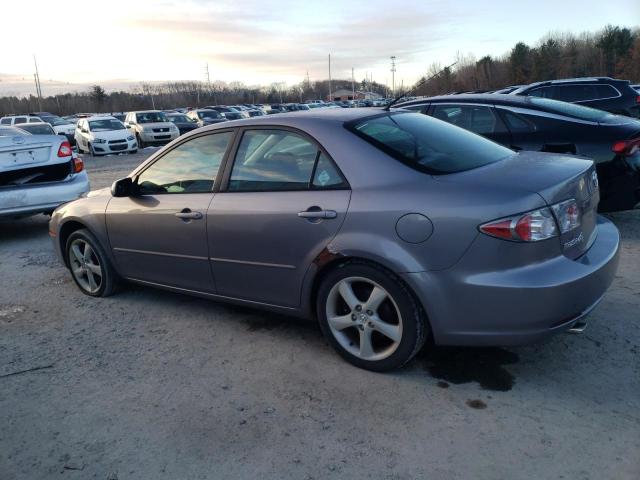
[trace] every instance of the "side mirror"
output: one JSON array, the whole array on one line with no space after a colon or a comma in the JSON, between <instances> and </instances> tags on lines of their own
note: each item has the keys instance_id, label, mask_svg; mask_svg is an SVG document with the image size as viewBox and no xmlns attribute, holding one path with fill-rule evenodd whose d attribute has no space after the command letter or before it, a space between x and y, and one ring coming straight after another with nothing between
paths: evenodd
<instances>
[{"instance_id":1,"label":"side mirror","mask_svg":"<svg viewBox=\"0 0 640 480\"><path fill-rule=\"evenodd\" d=\"M134 195L136 190L135 185L131 177L126 177L113 182L111 189L111 193L113 197L129 197Z\"/></svg>"},{"instance_id":2,"label":"side mirror","mask_svg":"<svg viewBox=\"0 0 640 480\"><path fill-rule=\"evenodd\" d=\"M83 133L89 133L88 129L84 128L82 128L81 131Z\"/></svg>"}]
</instances>

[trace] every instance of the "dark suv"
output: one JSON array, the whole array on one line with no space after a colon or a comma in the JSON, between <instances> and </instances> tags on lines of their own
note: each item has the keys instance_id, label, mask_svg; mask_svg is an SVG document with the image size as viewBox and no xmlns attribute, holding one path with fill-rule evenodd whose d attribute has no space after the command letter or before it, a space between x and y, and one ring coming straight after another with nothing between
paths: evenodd
<instances>
[{"instance_id":1,"label":"dark suv","mask_svg":"<svg viewBox=\"0 0 640 480\"><path fill-rule=\"evenodd\" d=\"M629 81L612 79L607 77L599 77L597 78L584 78L568 79L539 82L524 86L510 93L514 95L533 96L580 104L618 114L634 117L640 117L640 94L632 88Z\"/></svg>"}]
</instances>

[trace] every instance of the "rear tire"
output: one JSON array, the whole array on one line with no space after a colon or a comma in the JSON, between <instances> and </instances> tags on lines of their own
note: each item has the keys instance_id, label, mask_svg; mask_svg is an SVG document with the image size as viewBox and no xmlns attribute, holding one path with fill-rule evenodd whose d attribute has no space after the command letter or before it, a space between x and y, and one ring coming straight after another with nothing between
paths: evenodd
<instances>
[{"instance_id":1,"label":"rear tire","mask_svg":"<svg viewBox=\"0 0 640 480\"><path fill-rule=\"evenodd\" d=\"M329 272L322 280L318 291L316 310L321 329L327 340L344 359L358 367L372 371L383 372L399 368L412 359L423 346L430 332L426 315L412 293L398 276L377 265L366 262L350 261Z\"/></svg>"},{"instance_id":2,"label":"rear tire","mask_svg":"<svg viewBox=\"0 0 640 480\"><path fill-rule=\"evenodd\" d=\"M86 229L79 229L71 234L67 240L65 248L65 252L72 278L82 293L96 297L105 297L114 293L117 288L117 274L113 268L104 250L94 235Z\"/></svg>"}]
</instances>

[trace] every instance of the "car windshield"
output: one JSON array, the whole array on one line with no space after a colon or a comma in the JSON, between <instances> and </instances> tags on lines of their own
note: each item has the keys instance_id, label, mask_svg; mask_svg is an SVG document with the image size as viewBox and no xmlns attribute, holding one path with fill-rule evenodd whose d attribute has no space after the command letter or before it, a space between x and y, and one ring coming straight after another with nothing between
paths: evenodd
<instances>
[{"instance_id":1,"label":"car windshield","mask_svg":"<svg viewBox=\"0 0 640 480\"><path fill-rule=\"evenodd\" d=\"M556 113L587 121L616 124L628 122L630 119L601 110L571 103L539 97L529 97L529 101L534 105Z\"/></svg>"},{"instance_id":2,"label":"car windshield","mask_svg":"<svg viewBox=\"0 0 640 480\"><path fill-rule=\"evenodd\" d=\"M21 124L20 129L24 130L34 135L54 135L55 133L52 128L49 124Z\"/></svg>"},{"instance_id":3,"label":"car windshield","mask_svg":"<svg viewBox=\"0 0 640 480\"><path fill-rule=\"evenodd\" d=\"M221 116L219 112L212 110L207 110L203 111L198 111L198 116L202 119L217 119L221 118Z\"/></svg>"},{"instance_id":4,"label":"car windshield","mask_svg":"<svg viewBox=\"0 0 640 480\"><path fill-rule=\"evenodd\" d=\"M190 118L185 115L169 115L168 117L172 122L177 123L175 122L184 123L191 123L192 121Z\"/></svg>"},{"instance_id":5,"label":"car windshield","mask_svg":"<svg viewBox=\"0 0 640 480\"><path fill-rule=\"evenodd\" d=\"M136 115L137 122L142 124L146 123L167 122L168 120L166 116L163 112L144 112L138 113Z\"/></svg>"},{"instance_id":6,"label":"car windshield","mask_svg":"<svg viewBox=\"0 0 640 480\"><path fill-rule=\"evenodd\" d=\"M0 137L3 136L29 135L30 135L30 133L18 128L12 127L0 127Z\"/></svg>"},{"instance_id":7,"label":"car windshield","mask_svg":"<svg viewBox=\"0 0 640 480\"><path fill-rule=\"evenodd\" d=\"M95 132L103 131L120 130L125 129L123 123L118 120L114 119L105 119L99 120L90 121L89 124L90 131Z\"/></svg>"},{"instance_id":8,"label":"car windshield","mask_svg":"<svg viewBox=\"0 0 640 480\"><path fill-rule=\"evenodd\" d=\"M413 168L433 174L447 174L469 170L493 163L514 155L513 151L475 134L436 119L417 113L388 113L348 122L345 127L376 147Z\"/></svg>"}]
</instances>

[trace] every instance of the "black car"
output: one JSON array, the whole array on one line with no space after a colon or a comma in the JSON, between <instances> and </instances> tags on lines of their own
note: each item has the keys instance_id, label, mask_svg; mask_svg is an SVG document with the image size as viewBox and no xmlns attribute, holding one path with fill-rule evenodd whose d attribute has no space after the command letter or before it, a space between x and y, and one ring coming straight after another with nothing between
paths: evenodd
<instances>
[{"instance_id":1,"label":"black car","mask_svg":"<svg viewBox=\"0 0 640 480\"><path fill-rule=\"evenodd\" d=\"M542 98L497 94L465 94L461 95L433 97L400 104L397 107L421 112L474 132L513 149L570 154L588 157L595 162L601 190L600 212L607 212L633 209L640 201L640 121L627 117L569 103Z\"/></svg>"},{"instance_id":2,"label":"black car","mask_svg":"<svg viewBox=\"0 0 640 480\"><path fill-rule=\"evenodd\" d=\"M181 113L170 113L166 115L170 122L175 124L179 131L181 135L189 132L198 128L199 128L198 122L190 118L186 115Z\"/></svg>"},{"instance_id":3,"label":"black car","mask_svg":"<svg viewBox=\"0 0 640 480\"><path fill-rule=\"evenodd\" d=\"M547 81L534 83L512 91L511 95L532 96L551 99L580 104L618 114L640 118L640 94L631 86L629 81L613 79L608 77L600 77L596 78L583 78Z\"/></svg>"},{"instance_id":4,"label":"black car","mask_svg":"<svg viewBox=\"0 0 640 480\"><path fill-rule=\"evenodd\" d=\"M203 109L198 109L189 111L186 116L194 121L196 126L199 127L223 122L227 120L219 111L207 108Z\"/></svg>"}]
</instances>

